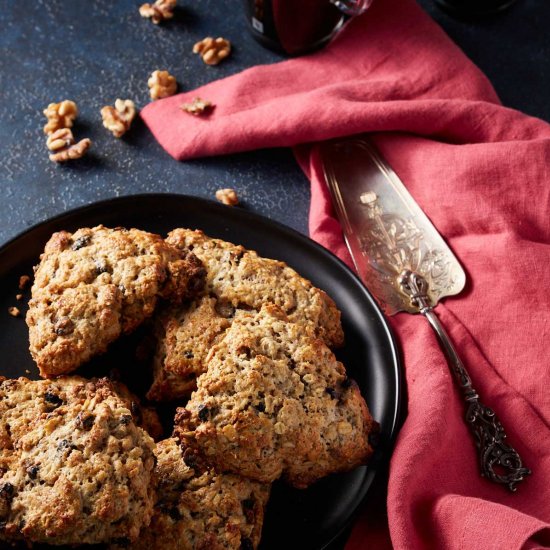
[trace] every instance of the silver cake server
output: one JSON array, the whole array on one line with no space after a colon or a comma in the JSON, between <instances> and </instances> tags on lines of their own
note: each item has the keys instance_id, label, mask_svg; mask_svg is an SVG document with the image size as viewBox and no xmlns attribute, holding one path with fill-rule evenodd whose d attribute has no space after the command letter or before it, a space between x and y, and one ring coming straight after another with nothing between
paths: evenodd
<instances>
[{"instance_id":1,"label":"silver cake server","mask_svg":"<svg viewBox=\"0 0 550 550\"><path fill-rule=\"evenodd\" d=\"M482 476L496 483L505 485L512 491L530 472L515 449L505 442L506 434L494 411L481 403L470 377L449 337L433 310L441 298L458 294L465 286L466 276L460 264L430 221L411 196L397 175L380 155L371 141L366 138L352 138L320 145L320 150L326 181L331 193L335 209L342 226L347 244L359 275L387 315L403 311L422 314L429 322L435 332L466 402L465 419L475 438Z\"/></svg>"}]
</instances>

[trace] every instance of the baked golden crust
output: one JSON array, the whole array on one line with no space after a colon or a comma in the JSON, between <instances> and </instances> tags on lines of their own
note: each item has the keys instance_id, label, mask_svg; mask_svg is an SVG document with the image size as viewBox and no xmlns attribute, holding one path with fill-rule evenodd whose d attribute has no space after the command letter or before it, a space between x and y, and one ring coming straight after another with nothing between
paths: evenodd
<instances>
[{"instance_id":1,"label":"baked golden crust","mask_svg":"<svg viewBox=\"0 0 550 550\"><path fill-rule=\"evenodd\" d=\"M212 346L231 324L230 320L219 314L216 310L217 299L208 295L195 300L187 306L172 306L160 314L156 320L155 332L157 348L153 361L153 383L147 395L148 399L155 401L170 401L189 395L196 387L196 378L205 370L204 361Z\"/></svg>"},{"instance_id":2,"label":"baked golden crust","mask_svg":"<svg viewBox=\"0 0 550 550\"><path fill-rule=\"evenodd\" d=\"M130 546L137 550L150 550L157 547L166 550L223 550L227 549L256 548L260 540L264 511L270 493L270 486L229 474L218 474L202 465L192 450L182 448L173 437L158 443L155 450L157 461L155 471L158 482L157 490L159 497L150 525L141 532L139 540ZM116 545L111 548L121 548Z\"/></svg>"},{"instance_id":3,"label":"baked golden crust","mask_svg":"<svg viewBox=\"0 0 550 550\"><path fill-rule=\"evenodd\" d=\"M30 350L43 378L71 372L95 355L105 352L108 345L120 336L131 332L153 313L160 297L178 302L191 297L204 285L204 269L200 261L193 255L168 245L160 236L135 229L113 228L98 226L93 228L81 228L73 234L63 231L53 234L47 244L36 269L27 319L30 341Z\"/></svg>"},{"instance_id":4,"label":"baked golden crust","mask_svg":"<svg viewBox=\"0 0 550 550\"><path fill-rule=\"evenodd\" d=\"M273 303L282 308L292 322L298 323L306 330L310 331L331 347L337 347L343 344L343 333L340 320L340 313L329 296L282 262L261 257L255 252L222 240L207 237L203 232L177 228L168 235L167 242L183 251L190 250L202 261L207 270L205 289L205 296L186 309L174 307L164 313L157 324L158 349L154 361L154 383L148 395L150 399L160 401L188 397L196 384L196 377L205 371L205 356L216 340L229 326L237 309L259 310L265 303ZM192 349L192 357L185 356Z\"/></svg>"},{"instance_id":5,"label":"baked golden crust","mask_svg":"<svg viewBox=\"0 0 550 550\"><path fill-rule=\"evenodd\" d=\"M307 333L301 325L289 322L284 312L276 305L266 305L258 312L239 311L223 338L212 349L207 359L208 370L197 379L198 387L184 409L177 410L175 435L187 445L195 446L218 471L230 472L263 482L271 482L283 475L295 487L305 487L329 473L348 470L366 462L372 451L368 438L375 424L356 384L347 377L343 366L323 342Z\"/></svg>"},{"instance_id":6,"label":"baked golden crust","mask_svg":"<svg viewBox=\"0 0 550 550\"><path fill-rule=\"evenodd\" d=\"M333 301L325 292L315 287L283 262L260 257L256 252L222 240L208 237L202 231L185 229L176 229L168 234L167 242L182 251L191 250L203 263L207 271L205 290L217 297L219 301L233 308L253 309L258 310L266 303L275 303L287 314L290 321L310 326L316 335L332 348L342 346L344 339L340 319L340 313Z\"/></svg>"},{"instance_id":7,"label":"baked golden crust","mask_svg":"<svg viewBox=\"0 0 550 550\"><path fill-rule=\"evenodd\" d=\"M132 541L136 539L142 526L149 523L153 511L154 499L152 476L154 464L154 441L134 421L125 401L116 394L111 383L107 379L86 380L79 377L65 377L50 381L31 381L25 378L1 381L0 389L0 539L8 541L24 540L28 543L71 544L95 544L122 537Z\"/></svg>"}]
</instances>

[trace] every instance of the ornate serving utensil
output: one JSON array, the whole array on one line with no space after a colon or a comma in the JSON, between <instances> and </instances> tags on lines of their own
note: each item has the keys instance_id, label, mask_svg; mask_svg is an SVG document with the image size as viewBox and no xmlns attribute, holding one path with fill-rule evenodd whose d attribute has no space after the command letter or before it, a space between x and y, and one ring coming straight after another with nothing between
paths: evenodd
<instances>
[{"instance_id":1,"label":"ornate serving utensil","mask_svg":"<svg viewBox=\"0 0 550 550\"><path fill-rule=\"evenodd\" d=\"M322 145L320 150L326 179L338 217L342 225L346 241L359 274L386 314L391 315L401 311L423 314L434 330L466 402L465 419L474 436L479 456L481 475L514 491L530 470L524 467L517 451L506 442L506 432L492 409L482 404L469 375L449 337L434 311L434 307L444 297L458 294L464 287L466 279L464 271L458 261L430 221L411 196L397 175L380 155L372 143L367 138L352 138Z\"/></svg>"}]
</instances>

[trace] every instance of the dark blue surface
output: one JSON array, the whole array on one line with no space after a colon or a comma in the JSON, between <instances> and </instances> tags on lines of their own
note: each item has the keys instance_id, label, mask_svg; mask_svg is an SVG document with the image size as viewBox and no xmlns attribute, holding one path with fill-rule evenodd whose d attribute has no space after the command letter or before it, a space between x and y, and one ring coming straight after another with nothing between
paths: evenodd
<instances>
[{"instance_id":1,"label":"dark blue surface","mask_svg":"<svg viewBox=\"0 0 550 550\"><path fill-rule=\"evenodd\" d=\"M112 104L117 97L132 98L140 108L149 102L147 78L154 69L167 69L177 77L181 90L188 90L215 79L227 76L254 64L278 61L281 57L260 47L247 33L246 25L238 1L223 3L211 1L196 2L178 9L175 19L162 26L157 26L139 16L137 1L78 1L52 0L35 2L30 0L1 1L0 6L0 138L4 145L0 161L0 183L4 198L1 205L0 243L5 241L30 225L72 207L110 197L147 192L178 192L212 198L219 187L235 187L245 206L305 232L309 192L308 182L296 165L290 150L265 151L186 163L175 162L163 151L140 121L124 139L116 140L103 128L99 111L104 104ZM76 101L80 112L74 131L76 137L90 137L93 143L90 155L82 160L62 166L49 162L42 129L45 119L42 112L49 102L67 98ZM234 52L230 59L216 67L207 67L191 50L196 41L211 34L227 37L234 43Z\"/></svg>"},{"instance_id":2,"label":"dark blue surface","mask_svg":"<svg viewBox=\"0 0 550 550\"><path fill-rule=\"evenodd\" d=\"M282 57L262 48L249 36L239 0L182 2L174 20L158 27L138 15L139 1L75 0L0 0L0 139L3 146L0 158L0 186L3 198L0 204L0 244L31 225L73 207L110 197L147 192L177 192L212 198L217 187L235 187L246 207L306 233L310 186L288 150L268 150L177 164L164 153L140 121L125 139L116 140L102 127L99 109L119 97L134 99L140 108L149 102L146 80L154 69L168 69L177 77L181 90L188 90L256 64L277 62ZM510 11L482 23L459 22L442 13L430 0L420 2L491 79L505 104L549 120L550 46L544 26L550 17L550 3L545 0L519 0ZM42 127L45 121L42 112L49 102L67 98L77 101L81 113L74 131L77 137L91 137L93 149L87 158L62 167L49 162ZM190 51L194 42L210 34L228 37L235 45L231 58L217 67L207 67Z\"/></svg>"}]
</instances>

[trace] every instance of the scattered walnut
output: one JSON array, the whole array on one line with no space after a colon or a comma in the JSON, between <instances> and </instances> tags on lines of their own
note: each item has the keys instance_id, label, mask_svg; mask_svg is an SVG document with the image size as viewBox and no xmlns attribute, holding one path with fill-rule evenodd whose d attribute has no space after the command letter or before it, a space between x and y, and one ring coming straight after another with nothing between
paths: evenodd
<instances>
[{"instance_id":1,"label":"scattered walnut","mask_svg":"<svg viewBox=\"0 0 550 550\"><path fill-rule=\"evenodd\" d=\"M86 138L77 143L76 144L71 130L66 127L55 132L48 137L47 144L48 147L53 153L49 155L50 160L56 162L65 162L65 161L77 159L83 156L91 144L91 140Z\"/></svg>"},{"instance_id":2,"label":"scattered walnut","mask_svg":"<svg viewBox=\"0 0 550 550\"><path fill-rule=\"evenodd\" d=\"M186 103L182 104L180 108L185 111L196 116L199 116L208 112L213 109L214 105L210 101L201 99L200 97L194 97L191 103Z\"/></svg>"},{"instance_id":3,"label":"scattered walnut","mask_svg":"<svg viewBox=\"0 0 550 550\"><path fill-rule=\"evenodd\" d=\"M114 107L110 106L105 106L100 110L104 127L111 131L115 137L119 138L128 131L136 114L134 102L129 100L116 99Z\"/></svg>"},{"instance_id":4,"label":"scattered walnut","mask_svg":"<svg viewBox=\"0 0 550 550\"><path fill-rule=\"evenodd\" d=\"M174 15L174 10L176 6L176 0L156 0L153 4L145 3L139 8L139 12L142 17L151 19L153 23L157 24L167 19L171 19Z\"/></svg>"},{"instance_id":5,"label":"scattered walnut","mask_svg":"<svg viewBox=\"0 0 550 550\"><path fill-rule=\"evenodd\" d=\"M17 294L16 297L17 300L20 301L23 299L23 294Z\"/></svg>"},{"instance_id":6,"label":"scattered walnut","mask_svg":"<svg viewBox=\"0 0 550 550\"><path fill-rule=\"evenodd\" d=\"M71 146L66 149L59 152L50 154L49 158L52 161L60 163L61 162L65 162L69 160L74 160L82 157L86 152L91 144L91 140L88 138L86 138Z\"/></svg>"},{"instance_id":7,"label":"scattered walnut","mask_svg":"<svg viewBox=\"0 0 550 550\"><path fill-rule=\"evenodd\" d=\"M150 95L152 100L168 97L175 94L177 90L177 83L175 77L171 76L168 71L163 71L156 70L152 74L148 81L148 85L150 89Z\"/></svg>"},{"instance_id":8,"label":"scattered walnut","mask_svg":"<svg viewBox=\"0 0 550 550\"><path fill-rule=\"evenodd\" d=\"M47 108L43 112L46 117L47 117L48 121L44 127L44 134L49 135L59 129L64 128L71 128L74 120L78 114L78 110L76 105L73 101L65 100L58 103L50 103Z\"/></svg>"},{"instance_id":9,"label":"scattered walnut","mask_svg":"<svg viewBox=\"0 0 550 550\"><path fill-rule=\"evenodd\" d=\"M201 55L202 60L209 65L216 65L225 58L228 57L231 51L231 43L226 39L219 37L215 39L211 37L208 37L196 43L193 47L193 53L197 53Z\"/></svg>"},{"instance_id":10,"label":"scattered walnut","mask_svg":"<svg viewBox=\"0 0 550 550\"><path fill-rule=\"evenodd\" d=\"M62 128L57 130L48 136L46 144L49 150L54 151L58 151L66 148L73 144L74 144L74 138L72 132L69 128Z\"/></svg>"},{"instance_id":11,"label":"scattered walnut","mask_svg":"<svg viewBox=\"0 0 550 550\"><path fill-rule=\"evenodd\" d=\"M237 194L234 189L229 188L221 189L217 190L215 195L217 200L226 205L230 206L234 206L238 204L239 200Z\"/></svg>"},{"instance_id":12,"label":"scattered walnut","mask_svg":"<svg viewBox=\"0 0 550 550\"><path fill-rule=\"evenodd\" d=\"M11 316L15 317L19 317L21 314L20 310L16 307L13 306L8 308L8 312Z\"/></svg>"},{"instance_id":13,"label":"scattered walnut","mask_svg":"<svg viewBox=\"0 0 550 550\"><path fill-rule=\"evenodd\" d=\"M20 290L24 290L27 287L31 280L30 276L26 275L21 275L19 279L19 283L18 287Z\"/></svg>"}]
</instances>

